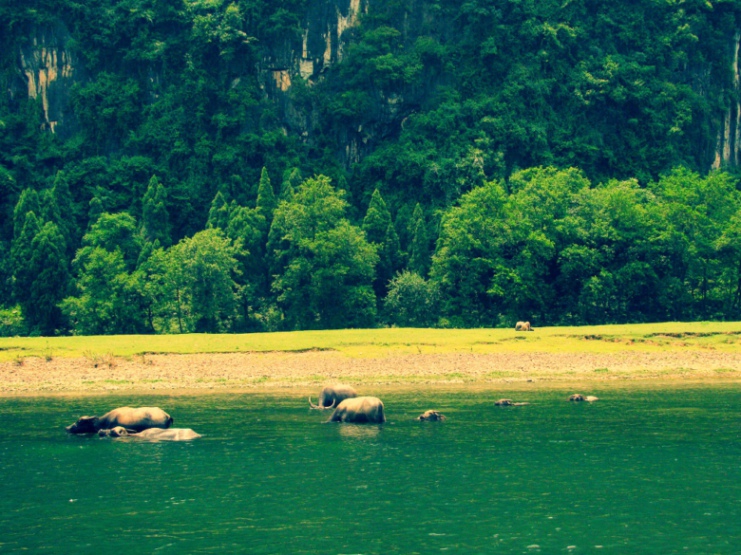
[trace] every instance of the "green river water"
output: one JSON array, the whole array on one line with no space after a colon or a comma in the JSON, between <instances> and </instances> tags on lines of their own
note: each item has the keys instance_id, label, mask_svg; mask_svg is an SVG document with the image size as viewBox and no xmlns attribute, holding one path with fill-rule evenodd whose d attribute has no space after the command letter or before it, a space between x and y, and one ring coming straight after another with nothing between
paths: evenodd
<instances>
[{"instance_id":1,"label":"green river water","mask_svg":"<svg viewBox=\"0 0 741 555\"><path fill-rule=\"evenodd\" d=\"M158 396L0 399L0 553L143 554L206 553L289 554L566 553L741 554L741 387L590 392L601 396L597 404L569 403L567 391L499 394L434 391L383 395L388 421L385 425L323 424L330 412L309 411L307 401L288 391L285 397L250 395ZM175 427L191 427L205 436L192 442L159 443L69 435L62 428L84 414L100 414L119 405L160 406L175 418ZM413 418L432 407L449 416L445 423L420 423ZM523 407L495 407L492 402L501 395L533 403Z\"/></svg>"}]
</instances>

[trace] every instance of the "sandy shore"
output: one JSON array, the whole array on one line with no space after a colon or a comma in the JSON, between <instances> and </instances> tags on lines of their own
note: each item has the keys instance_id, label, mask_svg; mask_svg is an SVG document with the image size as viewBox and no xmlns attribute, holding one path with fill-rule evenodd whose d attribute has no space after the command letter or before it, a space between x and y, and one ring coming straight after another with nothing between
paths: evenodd
<instances>
[{"instance_id":1,"label":"sandy shore","mask_svg":"<svg viewBox=\"0 0 741 555\"><path fill-rule=\"evenodd\" d=\"M0 363L0 395L96 394L110 392L128 392L171 393L175 390L197 394L212 391L242 390L260 392L281 389L311 390L326 382L342 381L357 385L482 387L515 389L520 386L549 388L569 384L590 385L603 388L614 386L662 384L715 383L741 383L741 354L686 350L682 352L653 353L629 351L612 354L499 353L495 354L398 355L379 358L354 358L335 352L204 354L194 355L145 355L128 358L27 358L20 362Z\"/></svg>"}]
</instances>

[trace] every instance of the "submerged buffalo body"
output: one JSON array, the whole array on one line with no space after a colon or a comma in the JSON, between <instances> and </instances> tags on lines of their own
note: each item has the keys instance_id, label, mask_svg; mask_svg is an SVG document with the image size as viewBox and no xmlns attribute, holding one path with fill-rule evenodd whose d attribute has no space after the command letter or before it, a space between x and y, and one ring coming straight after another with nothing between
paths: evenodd
<instances>
[{"instance_id":1,"label":"submerged buffalo body","mask_svg":"<svg viewBox=\"0 0 741 555\"><path fill-rule=\"evenodd\" d=\"M574 394L569 397L569 401L574 402L594 402L599 400L599 398L595 396L578 394Z\"/></svg>"},{"instance_id":2,"label":"submerged buffalo body","mask_svg":"<svg viewBox=\"0 0 741 555\"><path fill-rule=\"evenodd\" d=\"M342 384L336 384L329 386L325 386L320 393L319 400L317 405L313 404L310 396L309 399L310 407L314 409L326 409L333 408L346 399L357 397L357 392L350 386Z\"/></svg>"},{"instance_id":3,"label":"submerged buffalo body","mask_svg":"<svg viewBox=\"0 0 741 555\"><path fill-rule=\"evenodd\" d=\"M130 437L155 441L185 441L203 437L192 429L176 428L163 429L161 428L149 428L140 432L136 432L125 428L121 426L117 426L110 429L102 429L97 433L102 437Z\"/></svg>"},{"instance_id":4,"label":"submerged buffalo body","mask_svg":"<svg viewBox=\"0 0 741 555\"><path fill-rule=\"evenodd\" d=\"M417 420L424 421L445 421L446 417L442 414L437 411L433 410L428 410L424 412L424 413L417 417Z\"/></svg>"},{"instance_id":5,"label":"submerged buffalo body","mask_svg":"<svg viewBox=\"0 0 741 555\"><path fill-rule=\"evenodd\" d=\"M386 421L384 411L384 406L381 400L375 397L356 397L343 400L335 409L328 422L374 423L382 423Z\"/></svg>"},{"instance_id":6,"label":"submerged buffalo body","mask_svg":"<svg viewBox=\"0 0 741 555\"><path fill-rule=\"evenodd\" d=\"M516 323L515 330L518 331L533 331L533 329L529 321L520 321Z\"/></svg>"},{"instance_id":7,"label":"submerged buffalo body","mask_svg":"<svg viewBox=\"0 0 741 555\"><path fill-rule=\"evenodd\" d=\"M172 426L173 420L171 416L158 407L142 407L138 408L120 407L109 412L101 417L93 416L84 416L65 429L70 433L76 434L95 433L102 429L111 429L119 426L135 432L139 432L151 428L157 428L166 429Z\"/></svg>"},{"instance_id":8,"label":"submerged buffalo body","mask_svg":"<svg viewBox=\"0 0 741 555\"><path fill-rule=\"evenodd\" d=\"M495 406L525 406L529 404L528 402L514 402L510 399L499 399L499 400L495 402Z\"/></svg>"}]
</instances>

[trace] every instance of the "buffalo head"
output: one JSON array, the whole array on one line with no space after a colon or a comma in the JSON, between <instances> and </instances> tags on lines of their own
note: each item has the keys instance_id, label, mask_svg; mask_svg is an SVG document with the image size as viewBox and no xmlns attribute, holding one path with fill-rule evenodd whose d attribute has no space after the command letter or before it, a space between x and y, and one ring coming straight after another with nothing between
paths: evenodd
<instances>
[{"instance_id":1,"label":"buffalo head","mask_svg":"<svg viewBox=\"0 0 741 555\"><path fill-rule=\"evenodd\" d=\"M82 416L73 424L65 428L67 432L74 434L96 433L100 427L100 419L96 416Z\"/></svg>"},{"instance_id":2,"label":"buffalo head","mask_svg":"<svg viewBox=\"0 0 741 555\"><path fill-rule=\"evenodd\" d=\"M424 412L424 413L417 417L417 420L424 421L442 421L447 420L445 416L437 411L433 410L428 410Z\"/></svg>"}]
</instances>

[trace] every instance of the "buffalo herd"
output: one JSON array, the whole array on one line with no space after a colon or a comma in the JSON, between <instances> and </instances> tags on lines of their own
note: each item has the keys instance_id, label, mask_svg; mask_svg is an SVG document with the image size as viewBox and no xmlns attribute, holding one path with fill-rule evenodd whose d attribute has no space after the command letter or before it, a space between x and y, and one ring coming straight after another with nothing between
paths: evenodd
<instances>
[{"instance_id":1,"label":"buffalo herd","mask_svg":"<svg viewBox=\"0 0 741 555\"><path fill-rule=\"evenodd\" d=\"M153 440L167 440L176 441L196 439L201 436L189 428L176 429L171 427L173 418L158 407L119 407L101 416L83 416L65 429L72 434L84 434L97 433L102 437L128 437ZM383 402L379 398L370 396L359 396L353 387L343 384L326 385L320 392L317 405L309 398L310 409L327 410L334 410L327 422L372 423L378 424L386 422ZM447 417L435 410L427 410L415 419L421 421L444 421ZM569 402L593 402L598 400L596 396L577 394L569 396ZM512 407L528 405L528 402L515 402L510 399L500 399L494 403L495 406ZM516 331L534 331L529 321L518 321L515 326Z\"/></svg>"},{"instance_id":2,"label":"buffalo herd","mask_svg":"<svg viewBox=\"0 0 741 555\"><path fill-rule=\"evenodd\" d=\"M64 428L71 434L97 434L101 437L144 439L151 441L188 441L202 436L189 428L172 428L173 418L159 407L119 407L101 416L82 416L73 424ZM379 398L372 396L359 396L353 387L342 384L336 384L323 387L316 405L309 397L310 409L327 410L333 411L327 422L362 423L380 424L386 422L384 403ZM446 416L435 410L427 410L415 419L430 422L441 422L446 420ZM573 394L568 398L568 402L595 402L599 398L591 395ZM516 402L505 398L495 401L494 406L507 407L526 406L528 402Z\"/></svg>"}]
</instances>

